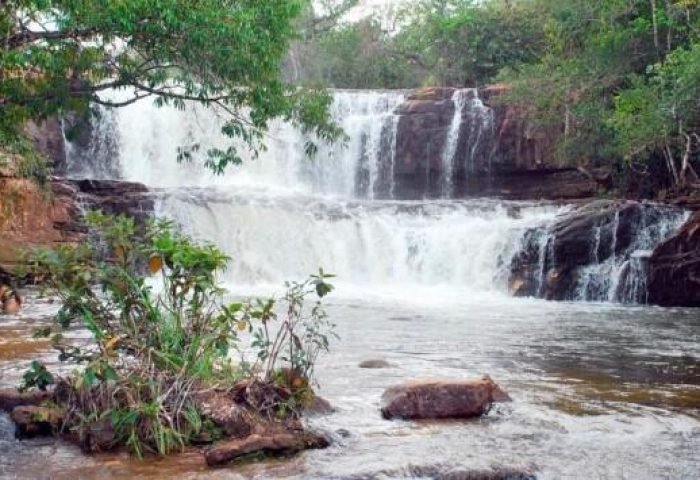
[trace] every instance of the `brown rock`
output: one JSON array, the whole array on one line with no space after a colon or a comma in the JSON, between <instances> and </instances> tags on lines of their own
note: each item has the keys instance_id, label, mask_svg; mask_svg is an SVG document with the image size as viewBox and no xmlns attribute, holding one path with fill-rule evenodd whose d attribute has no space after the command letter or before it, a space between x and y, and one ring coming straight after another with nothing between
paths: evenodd
<instances>
[{"instance_id":1,"label":"brown rock","mask_svg":"<svg viewBox=\"0 0 700 480\"><path fill-rule=\"evenodd\" d=\"M211 420L227 437L242 438L250 435L253 429L253 420L250 414L246 408L236 402L232 393L216 391L209 391L197 395L196 400L198 408L203 415Z\"/></svg>"},{"instance_id":2,"label":"brown rock","mask_svg":"<svg viewBox=\"0 0 700 480\"><path fill-rule=\"evenodd\" d=\"M648 298L650 303L665 306L700 307L700 211L694 214L683 226L678 233L657 247L654 251L649 261Z\"/></svg>"},{"instance_id":3,"label":"brown rock","mask_svg":"<svg viewBox=\"0 0 700 480\"><path fill-rule=\"evenodd\" d=\"M481 416L488 412L493 402L506 401L510 399L490 377L486 376L476 380L428 380L411 382L403 385L393 387L384 392L382 399L383 405L381 409L382 415L387 419L399 418L406 419L465 418Z\"/></svg>"},{"instance_id":4,"label":"brown rock","mask_svg":"<svg viewBox=\"0 0 700 480\"><path fill-rule=\"evenodd\" d=\"M9 415L17 427L16 434L19 438L24 438L45 435L51 435L59 429L63 420L63 411L57 408L34 406L24 406L16 406Z\"/></svg>"},{"instance_id":5,"label":"brown rock","mask_svg":"<svg viewBox=\"0 0 700 480\"><path fill-rule=\"evenodd\" d=\"M15 407L22 406L34 406L52 398L52 392L36 390L25 392L20 392L15 389L0 389L0 410L11 412Z\"/></svg>"},{"instance_id":6,"label":"brown rock","mask_svg":"<svg viewBox=\"0 0 700 480\"><path fill-rule=\"evenodd\" d=\"M306 449L315 449L326 448L329 444L328 440L322 436L307 432L296 433L288 432L286 433L276 433L265 435L254 434L245 438L223 442L205 452L205 459L209 466L221 465L250 454L283 455L293 454Z\"/></svg>"},{"instance_id":7,"label":"brown rock","mask_svg":"<svg viewBox=\"0 0 700 480\"><path fill-rule=\"evenodd\" d=\"M392 364L385 360L379 359L373 360L367 360L363 361L359 364L359 368L370 369L378 369L389 368L393 366Z\"/></svg>"}]
</instances>

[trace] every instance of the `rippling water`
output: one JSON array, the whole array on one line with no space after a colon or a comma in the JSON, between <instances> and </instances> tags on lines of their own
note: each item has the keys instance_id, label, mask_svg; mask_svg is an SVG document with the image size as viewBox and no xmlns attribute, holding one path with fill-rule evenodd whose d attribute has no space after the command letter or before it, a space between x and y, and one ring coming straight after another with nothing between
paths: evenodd
<instances>
[{"instance_id":1,"label":"rippling water","mask_svg":"<svg viewBox=\"0 0 700 480\"><path fill-rule=\"evenodd\" d=\"M451 469L478 470L496 467L535 468L540 479L576 478L629 479L696 478L700 472L700 352L698 311L616 306L605 304L566 304L488 296L469 300L437 290L420 289L400 295L395 292L369 292L361 298L337 295L328 307L342 337L319 365L320 392L338 409L332 415L308 419L312 426L330 433L336 441L328 450L306 452L294 458L208 470L196 451L170 459L139 462L120 455L85 457L76 448L53 440L14 441L6 420L0 420L0 474L4 478L164 478L176 475L181 478L410 478L416 471L445 472ZM380 396L386 387L417 377L472 377L488 373L515 399L512 403L499 404L484 419L469 421L409 422L383 420L379 413ZM30 328L54 307L32 300L24 319L0 318L0 373L3 386L15 383L33 355L47 351L46 344L29 339ZM394 366L384 369L360 369L357 364L367 359L384 359Z\"/></svg>"}]
</instances>

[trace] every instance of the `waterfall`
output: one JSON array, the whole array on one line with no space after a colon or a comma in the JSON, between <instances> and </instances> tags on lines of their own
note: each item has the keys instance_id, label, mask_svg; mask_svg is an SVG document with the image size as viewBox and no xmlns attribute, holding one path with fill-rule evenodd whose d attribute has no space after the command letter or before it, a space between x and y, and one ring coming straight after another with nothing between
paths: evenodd
<instances>
[{"instance_id":1,"label":"waterfall","mask_svg":"<svg viewBox=\"0 0 700 480\"><path fill-rule=\"evenodd\" d=\"M331 115L348 135L344 144L318 144L318 154L312 159L306 158L304 146L310 138L289 123L274 121L264 139L265 148L256 159L242 151L244 162L218 177L203 166L203 151L192 162L176 164L177 148L197 143L207 147L227 148L232 140L221 137L223 118L217 111L190 104L185 111L141 101L113 111L104 111L86 139L67 144L68 172L70 176L129 180L144 183L157 192L156 209L159 214L173 219L196 238L214 242L233 258L225 279L239 285L281 284L284 280L301 278L321 267L338 275L341 283L375 291L388 287L438 287L466 294L477 292L508 292L514 263L526 257L530 296L546 296L550 271L559 264L554 257L555 236L550 230L570 208L544 204L478 200L393 200L397 169L405 167L396 143L400 115L395 114L406 98L406 91L334 91ZM576 268L573 297L579 300L640 301L645 291L645 259L651 250L678 226L683 217L646 208L648 215L635 225L632 240L618 247L619 212L611 223L592 228L588 262ZM455 108L442 153L443 196L451 197L455 175L487 169L494 142L494 112L482 103L475 89L457 90L452 97ZM116 101L123 94L110 92Z\"/></svg>"},{"instance_id":2,"label":"waterfall","mask_svg":"<svg viewBox=\"0 0 700 480\"><path fill-rule=\"evenodd\" d=\"M467 141L468 151L465 160L464 170L468 174L472 173L476 170L477 162L480 160L490 174L491 168L492 151L494 147L495 127L494 111L483 103L478 94L478 90L474 89L471 97L467 105L467 110L469 117L469 131Z\"/></svg>"},{"instance_id":3,"label":"waterfall","mask_svg":"<svg viewBox=\"0 0 700 480\"><path fill-rule=\"evenodd\" d=\"M601 241L601 226L597 227L592 231L590 261L588 265L579 268L576 275L576 290L574 299L581 301L603 301L627 303L646 303L646 262L657 245L673 234L688 217L688 213L679 209L671 211L666 208L662 209L650 204L644 204L640 210L639 223L634 230L629 245L622 249L618 248L618 236L620 228L620 211L616 211L611 225L612 239L609 257L600 259Z\"/></svg>"},{"instance_id":4,"label":"waterfall","mask_svg":"<svg viewBox=\"0 0 700 480\"><path fill-rule=\"evenodd\" d=\"M119 177L124 180L141 182L153 187L166 188L189 186L256 186L267 189L308 194L329 194L353 197L374 198L376 191L388 196L392 188L391 170L383 167L394 163L397 120L393 110L404 101L404 92L335 91L330 114L347 135L347 141L334 144L317 143L318 153L311 159L305 155L304 144L311 139L289 123L274 121L264 139L265 150L256 158L244 149L239 150L244 161L242 166L229 168L225 175L217 176L203 166L207 149L213 147L225 149L232 143L220 133L225 115L195 104L188 104L185 112L170 107L156 108L151 102L143 101L115 110L107 110L92 133L90 144L81 150L90 152L90 162L75 154L81 149L71 145L67 154L72 163L82 165L84 170L71 169L72 176L106 178ZM176 164L177 148L196 143L206 146L188 163ZM99 172L89 166L94 163L118 164L119 174ZM111 98L118 100L125 96L124 92L109 92ZM103 146L115 142L117 153Z\"/></svg>"},{"instance_id":5,"label":"waterfall","mask_svg":"<svg viewBox=\"0 0 700 480\"><path fill-rule=\"evenodd\" d=\"M372 202L313 196L272 196L258 192L235 193L231 191L191 189L165 195L159 205L160 213L175 220L198 238L211 240L223 247L233 260L226 279L239 284L276 284L317 270L319 266L338 275L341 282L376 290L389 286L441 286L466 292L506 292L510 258L517 253L520 239L529 226L548 223L560 211L559 207L524 204L517 206L496 201L411 202L377 201Z\"/></svg>"},{"instance_id":6,"label":"waterfall","mask_svg":"<svg viewBox=\"0 0 700 480\"><path fill-rule=\"evenodd\" d=\"M442 169L440 190L442 198L453 198L456 167L461 168L466 177L474 173L479 165L490 172L491 152L493 148L495 122L493 110L485 105L480 98L477 89L460 89L453 92L452 101L454 108L453 117L447 131L446 137L441 156ZM463 153L463 162L458 162L459 152Z\"/></svg>"},{"instance_id":7,"label":"waterfall","mask_svg":"<svg viewBox=\"0 0 700 480\"><path fill-rule=\"evenodd\" d=\"M454 107L454 114L448 130L442 153L442 174L441 189L443 198L452 198L453 190L454 163L459 143L461 129L463 122L463 111L466 104L468 95L473 95L473 90L455 90L452 99Z\"/></svg>"}]
</instances>

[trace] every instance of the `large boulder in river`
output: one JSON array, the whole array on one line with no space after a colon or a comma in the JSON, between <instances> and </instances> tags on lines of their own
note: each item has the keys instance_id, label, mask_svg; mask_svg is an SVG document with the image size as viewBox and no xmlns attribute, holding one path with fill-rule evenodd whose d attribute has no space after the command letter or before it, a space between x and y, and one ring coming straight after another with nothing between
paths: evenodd
<instances>
[{"instance_id":1,"label":"large boulder in river","mask_svg":"<svg viewBox=\"0 0 700 480\"><path fill-rule=\"evenodd\" d=\"M657 247L654 251L649 261L648 298L650 303L665 306L677 306L700 307L700 211L694 214L684 225L678 233Z\"/></svg>"},{"instance_id":2,"label":"large boulder in river","mask_svg":"<svg viewBox=\"0 0 700 480\"><path fill-rule=\"evenodd\" d=\"M381 413L385 419L418 419L459 418L469 418L481 416L488 412L493 402L510 400L509 396L487 375L480 379L470 380L420 380L389 388L383 393Z\"/></svg>"}]
</instances>

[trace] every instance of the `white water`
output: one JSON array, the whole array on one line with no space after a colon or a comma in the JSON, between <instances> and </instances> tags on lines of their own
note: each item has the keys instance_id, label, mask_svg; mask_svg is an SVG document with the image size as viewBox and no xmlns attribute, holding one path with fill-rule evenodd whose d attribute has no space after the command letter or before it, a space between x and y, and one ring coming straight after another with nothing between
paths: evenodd
<instances>
[{"instance_id":1,"label":"white water","mask_svg":"<svg viewBox=\"0 0 700 480\"><path fill-rule=\"evenodd\" d=\"M380 165L393 165L397 122L393 112L404 99L404 92L336 91L330 113L348 135L347 141L329 145L318 142L319 151L312 160L305 155L304 146L309 137L288 123L274 121L264 140L266 149L256 159L242 147L239 151L244 159L244 166L231 168L222 176L215 175L203 166L207 149L214 147L226 149L232 142L221 134L221 127L225 119L214 111L195 105L188 105L186 112L169 107L157 108L149 101L144 101L107 113L96 129L94 138L87 151L92 158L99 149L110 158L113 152L104 150L103 146L116 140L119 162L109 159L105 162L118 163L122 179L144 183L150 187L166 188L219 186L232 188L257 187L280 193L329 194L353 197L357 196L372 198L377 190L389 192L391 188L391 171L380 171ZM74 147L68 147L68 171L75 176L110 178L115 174L107 168L93 165L104 163L97 159L85 163L85 155L79 155ZM195 154L192 163L176 164L177 148L196 144L202 144L200 152ZM122 99L124 92L110 92L112 99Z\"/></svg>"},{"instance_id":2,"label":"white water","mask_svg":"<svg viewBox=\"0 0 700 480\"><path fill-rule=\"evenodd\" d=\"M602 261L599 254L601 247L601 227L596 228L592 233L591 243L590 264L579 269L575 299L581 301L603 301L629 303L646 303L646 262L656 245L673 234L688 217L689 213L679 210L666 212L662 215L652 216L654 208L650 206L642 210L640 223L629 246L621 254L617 254L617 233L620 227L619 210L615 215L612 225L612 255Z\"/></svg>"},{"instance_id":3,"label":"white water","mask_svg":"<svg viewBox=\"0 0 700 480\"><path fill-rule=\"evenodd\" d=\"M473 90L456 90L453 95L452 100L454 107L454 112L452 120L448 130L442 154L442 161L443 165L442 172L442 194L443 198L451 198L453 193L453 174L455 158L459 144L460 134L462 123L463 110L467 100L467 95L473 95Z\"/></svg>"},{"instance_id":4,"label":"white water","mask_svg":"<svg viewBox=\"0 0 700 480\"><path fill-rule=\"evenodd\" d=\"M105 114L93 131L93 142L86 148L68 147L69 171L72 175L102 178L118 177L161 189L157 213L175 219L187 231L200 239L213 241L234 259L225 277L232 283L249 285L280 284L286 280L300 278L321 268L336 274L347 289L407 291L413 287L449 289L461 295L506 294L509 265L522 246L526 230L540 227L544 233L555 220L561 208L496 201L450 201L453 175L458 167L468 174L490 156L494 124L493 111L482 103L476 90L466 89L454 93L455 114L445 137L443 200L406 202L379 200L393 197L398 117L393 113L405 98L404 92L378 91L335 91L331 115L348 135L345 145L319 144L318 155L310 160L303 152L308 137L289 124L274 122L265 140L266 148L256 160L247 156L242 166L229 168L225 175L217 176L202 166L206 148L191 163L176 164L176 148L197 143L207 147L226 148L229 141L219 134L223 119L213 111L190 105L186 111L155 107L147 100ZM629 252L600 262L597 256L598 246L592 245L591 265L580 270L577 295L579 300L633 301L643 295L643 264L637 251L650 250L678 224L679 218L670 218L662 225L642 225ZM539 294L544 281L549 236L542 234L538 244L541 267L538 273Z\"/></svg>"}]
</instances>

